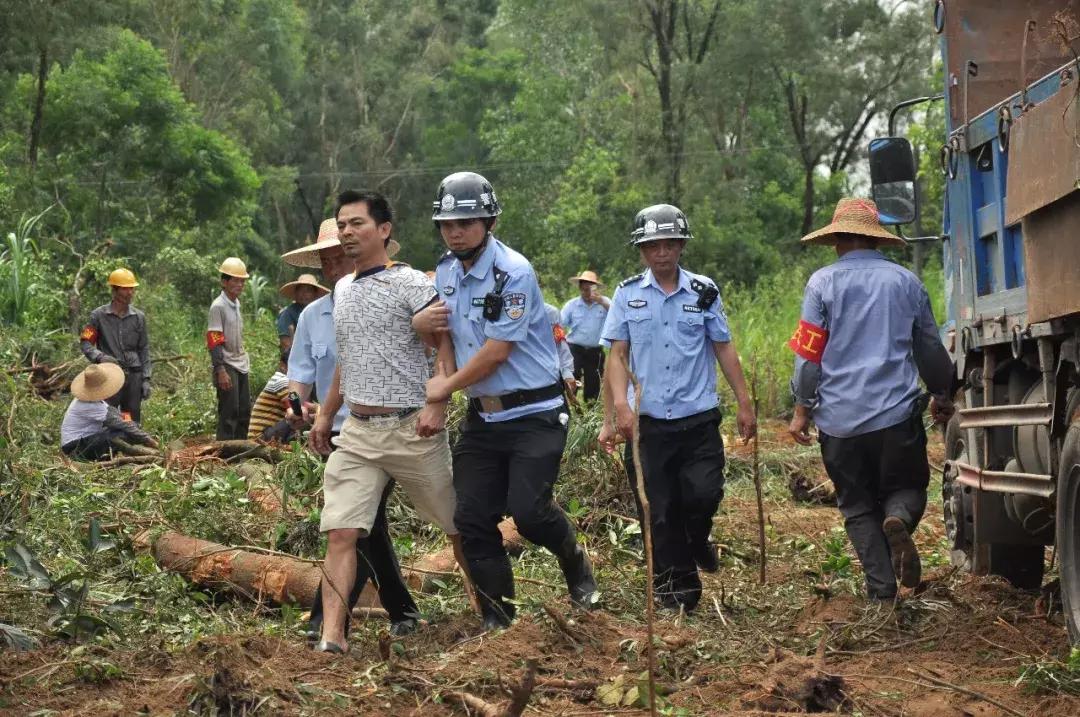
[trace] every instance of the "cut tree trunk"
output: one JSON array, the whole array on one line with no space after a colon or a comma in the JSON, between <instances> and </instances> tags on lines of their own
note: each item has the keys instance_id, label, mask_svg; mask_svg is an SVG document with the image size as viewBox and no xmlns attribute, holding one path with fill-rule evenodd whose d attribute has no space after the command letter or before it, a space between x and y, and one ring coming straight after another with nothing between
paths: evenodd
<instances>
[{"instance_id":1,"label":"cut tree trunk","mask_svg":"<svg viewBox=\"0 0 1080 717\"><path fill-rule=\"evenodd\" d=\"M230 547L169 531L152 541L145 531L133 539L136 548L149 551L162 568L179 573L201 586L226 590L249 599L280 604L291 603L310 608L322 577L321 563L315 563L284 555L267 555ZM433 592L439 588L434 579L455 575L457 566L450 547L419 558L414 569L404 566L402 573L408 587L421 592ZM522 539L510 518L499 524L508 552L521 551ZM381 603L373 585L369 581L356 604L361 608L379 607Z\"/></svg>"}]
</instances>

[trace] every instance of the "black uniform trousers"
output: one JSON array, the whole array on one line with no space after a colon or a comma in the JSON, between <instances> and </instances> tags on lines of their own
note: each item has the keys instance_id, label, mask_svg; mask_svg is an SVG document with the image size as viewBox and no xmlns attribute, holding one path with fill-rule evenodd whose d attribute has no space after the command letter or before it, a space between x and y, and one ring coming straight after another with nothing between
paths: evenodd
<instances>
[{"instance_id":1,"label":"black uniform trousers","mask_svg":"<svg viewBox=\"0 0 1080 717\"><path fill-rule=\"evenodd\" d=\"M347 637L352 612L368 580L372 581L378 591L380 602L392 622L399 622L409 618L418 619L421 614L404 581L388 529L386 518L387 502L396 482L391 480L384 491L369 535L356 540L357 565L355 581L349 593L346 616L346 633ZM320 634L323 618L322 585L320 580L310 615L308 632Z\"/></svg>"},{"instance_id":2,"label":"black uniform trousers","mask_svg":"<svg viewBox=\"0 0 1080 717\"><path fill-rule=\"evenodd\" d=\"M127 412L135 423L141 423L141 410L143 375L141 370L135 371L125 369L125 378L124 385L118 393L107 399L107 403L116 407L123 413Z\"/></svg>"},{"instance_id":3,"label":"black uniform trousers","mask_svg":"<svg viewBox=\"0 0 1080 717\"><path fill-rule=\"evenodd\" d=\"M650 504L654 571L654 594L665 607L691 611L700 600L702 586L692 552L693 547L704 547L709 541L713 518L723 497L725 455L719 431L720 412L714 409L681 419L662 420L644 416L640 417L640 448L645 477L645 492ZM625 464L641 522L644 518L636 486L636 470L629 442L625 450Z\"/></svg>"},{"instance_id":4,"label":"black uniform trousers","mask_svg":"<svg viewBox=\"0 0 1080 717\"><path fill-rule=\"evenodd\" d=\"M844 518L846 531L863 567L868 597L891 600L897 593L897 577L894 573L889 546L881 525L885 518L891 516L899 517L910 531L914 531L925 510L929 480L929 467L926 450L927 439L920 411L897 425L865 434L843 438L830 436L818 431L824 465L836 491L839 508Z\"/></svg>"},{"instance_id":5,"label":"black uniform trousers","mask_svg":"<svg viewBox=\"0 0 1080 717\"><path fill-rule=\"evenodd\" d=\"M126 434L121 429L109 428L70 442L62 446L62 453L75 460L88 461L99 461L112 459L114 450L112 442L113 438L123 438Z\"/></svg>"},{"instance_id":6,"label":"black uniform trousers","mask_svg":"<svg viewBox=\"0 0 1080 717\"><path fill-rule=\"evenodd\" d=\"M595 400L599 395L603 371L604 353L602 347L591 347L581 346L573 343L569 344L574 363L574 371L575 377L583 382L583 397L587 400Z\"/></svg>"},{"instance_id":7,"label":"black uniform trousers","mask_svg":"<svg viewBox=\"0 0 1080 717\"><path fill-rule=\"evenodd\" d=\"M217 440L246 439L251 410L251 404L249 386L249 375L238 371L229 365L224 365L233 385L229 391L223 391L220 387L216 387L218 406L218 419L216 436Z\"/></svg>"},{"instance_id":8,"label":"black uniform trousers","mask_svg":"<svg viewBox=\"0 0 1080 717\"><path fill-rule=\"evenodd\" d=\"M502 613L506 618L513 618L514 606L505 600L514 597L513 573L498 525L506 512L512 516L521 535L562 558L572 558L576 545L576 532L566 515L553 499L553 486L557 480L568 429L559 421L559 415L566 412L565 406L506 421L486 423L471 407L453 451L453 469L457 503L454 520L462 538L463 551L485 615Z\"/></svg>"}]
</instances>

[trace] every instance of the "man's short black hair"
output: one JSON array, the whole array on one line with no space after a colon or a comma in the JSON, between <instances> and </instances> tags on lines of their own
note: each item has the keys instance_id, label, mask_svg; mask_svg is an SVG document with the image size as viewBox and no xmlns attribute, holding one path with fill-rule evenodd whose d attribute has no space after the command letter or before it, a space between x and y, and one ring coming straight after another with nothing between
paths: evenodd
<instances>
[{"instance_id":1,"label":"man's short black hair","mask_svg":"<svg viewBox=\"0 0 1080 717\"><path fill-rule=\"evenodd\" d=\"M377 224L393 223L393 211L389 201L386 197L377 192L364 190L345 190L338 195L334 213L336 220L342 207L351 204L362 202L366 204L368 213Z\"/></svg>"},{"instance_id":2,"label":"man's short black hair","mask_svg":"<svg viewBox=\"0 0 1080 717\"><path fill-rule=\"evenodd\" d=\"M221 281L228 281L233 278L235 278L230 275L225 273L220 273Z\"/></svg>"}]
</instances>

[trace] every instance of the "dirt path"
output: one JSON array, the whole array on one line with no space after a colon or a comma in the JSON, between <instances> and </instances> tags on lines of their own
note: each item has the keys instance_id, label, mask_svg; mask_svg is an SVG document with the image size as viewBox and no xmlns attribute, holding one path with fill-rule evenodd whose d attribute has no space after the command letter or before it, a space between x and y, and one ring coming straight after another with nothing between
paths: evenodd
<instances>
[{"instance_id":1,"label":"dirt path","mask_svg":"<svg viewBox=\"0 0 1080 717\"><path fill-rule=\"evenodd\" d=\"M706 593L698 612L689 617L665 617L659 627L660 680L666 687L665 714L704 715L801 713L807 705L832 703L840 712L870 715L950 717L1016 714L1047 717L1080 715L1080 700L1016 684L1024 666L1064 659L1068 648L1060 617L1042 617L1035 595L1020 592L997 579L959 575L943 563L940 509L933 499L917 538L930 566L923 585L899 606L868 606L856 595L861 576L856 566L843 564L845 549L836 508L796 505L774 489L769 500L769 584L758 587L754 568L756 507L747 486L733 486L713 533L727 546L723 569L704 578ZM446 705L442 695L459 690L499 705L506 702L527 658L538 658L538 685L524 714L573 716L648 713L631 704L637 679L644 668L646 638L636 591L618 583L630 576L641 585L633 556L605 549L602 533L590 544L612 603L607 610L588 614L572 611L557 589L521 583L522 616L510 629L495 635L480 634L477 618L459 612L395 644L380 636L382 623L360 625L352 654L337 658L308 652L299 636L271 636L268 632L207 637L172 652L152 643L139 650L54 645L36 652L0 655L0 714L128 715L133 714L296 714L433 715L465 714L463 707ZM563 625L542 608L546 604L571 622ZM834 570L821 568L832 557Z\"/></svg>"}]
</instances>

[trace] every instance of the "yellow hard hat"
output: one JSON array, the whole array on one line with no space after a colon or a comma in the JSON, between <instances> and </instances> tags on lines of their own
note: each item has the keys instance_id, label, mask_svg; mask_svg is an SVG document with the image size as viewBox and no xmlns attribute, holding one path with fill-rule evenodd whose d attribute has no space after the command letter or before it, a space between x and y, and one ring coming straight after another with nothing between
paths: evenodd
<instances>
[{"instance_id":1,"label":"yellow hard hat","mask_svg":"<svg viewBox=\"0 0 1080 717\"><path fill-rule=\"evenodd\" d=\"M219 268L220 273L228 275L233 277L246 279L250 277L243 261L236 257L228 257L222 263Z\"/></svg>"},{"instance_id":2,"label":"yellow hard hat","mask_svg":"<svg viewBox=\"0 0 1080 717\"><path fill-rule=\"evenodd\" d=\"M119 268L112 271L109 276L107 281L108 285L116 287L129 288L139 287L139 285L133 272L125 268Z\"/></svg>"}]
</instances>

